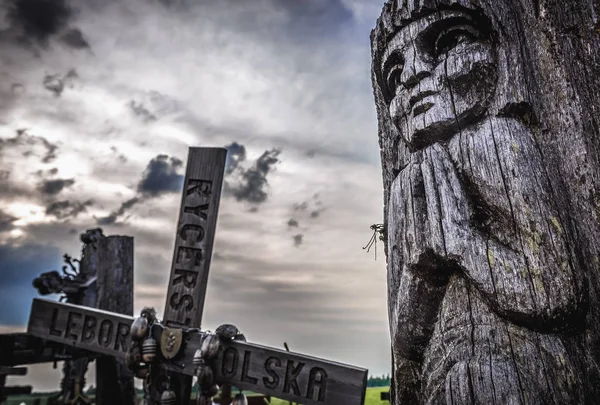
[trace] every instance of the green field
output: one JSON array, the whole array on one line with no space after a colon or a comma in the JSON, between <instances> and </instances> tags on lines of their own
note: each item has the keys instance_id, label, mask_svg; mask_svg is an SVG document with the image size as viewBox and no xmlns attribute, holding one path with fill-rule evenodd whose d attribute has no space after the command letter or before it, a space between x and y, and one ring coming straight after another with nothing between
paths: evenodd
<instances>
[{"instance_id":1,"label":"green field","mask_svg":"<svg viewBox=\"0 0 600 405\"><path fill-rule=\"evenodd\" d=\"M12 396L8 398L5 404L8 405L20 405L21 403L25 403L25 405L33 405L35 399L38 398L40 399L39 405L46 405L46 400L49 395L40 393L38 394L34 393L26 396ZM388 391L390 387L377 387L373 388L367 388L366 395L365 405L389 405L389 402L385 401L380 401L380 393L384 391ZM273 398L270 403L272 405L289 405L290 402Z\"/></svg>"},{"instance_id":2,"label":"green field","mask_svg":"<svg viewBox=\"0 0 600 405\"><path fill-rule=\"evenodd\" d=\"M365 405L387 405L391 404L387 401L380 401L380 393L385 391L385 392L389 391L389 387L374 387L372 388L367 388L365 401ZM272 398L270 404L273 405L289 405L289 401L279 400L281 399Z\"/></svg>"}]
</instances>

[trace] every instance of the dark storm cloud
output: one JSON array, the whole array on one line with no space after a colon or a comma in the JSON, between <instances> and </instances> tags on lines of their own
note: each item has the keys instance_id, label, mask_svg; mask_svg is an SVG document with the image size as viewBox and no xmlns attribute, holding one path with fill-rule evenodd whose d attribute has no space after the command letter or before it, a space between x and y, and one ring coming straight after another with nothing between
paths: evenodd
<instances>
[{"instance_id":1,"label":"dark storm cloud","mask_svg":"<svg viewBox=\"0 0 600 405\"><path fill-rule=\"evenodd\" d=\"M298 221L292 218L293 219L290 219L287 223L288 227L299 227L299 225Z\"/></svg>"},{"instance_id":2,"label":"dark storm cloud","mask_svg":"<svg viewBox=\"0 0 600 405\"><path fill-rule=\"evenodd\" d=\"M122 203L118 210L111 213L109 216L98 219L98 225L110 225L115 224L119 217L125 214L127 210L131 208L135 205L141 201L140 197L135 197Z\"/></svg>"},{"instance_id":3,"label":"dark storm cloud","mask_svg":"<svg viewBox=\"0 0 600 405\"><path fill-rule=\"evenodd\" d=\"M65 28L72 16L72 10L65 0L9 0L7 18L11 24L11 28L26 39L33 40L43 45L47 44L48 39Z\"/></svg>"},{"instance_id":4,"label":"dark storm cloud","mask_svg":"<svg viewBox=\"0 0 600 405\"><path fill-rule=\"evenodd\" d=\"M293 206L294 211L305 211L308 207L308 202L303 202L301 203L295 203Z\"/></svg>"},{"instance_id":5,"label":"dark storm cloud","mask_svg":"<svg viewBox=\"0 0 600 405\"><path fill-rule=\"evenodd\" d=\"M42 157L42 163L48 163L52 161L56 158L56 153L58 146L50 142L46 139L42 137L30 135L27 129L18 129L15 136L11 138L0 138L0 156L4 150L9 148L25 146L29 147L23 153L24 157L33 154L33 147L40 144L44 146L47 152Z\"/></svg>"},{"instance_id":6,"label":"dark storm cloud","mask_svg":"<svg viewBox=\"0 0 600 405\"><path fill-rule=\"evenodd\" d=\"M52 202L46 206L46 215L55 217L58 219L72 218L76 218L80 213L87 211L88 207L93 205L93 201L89 200L82 202L74 200L73 201L68 200L58 201Z\"/></svg>"},{"instance_id":7,"label":"dark storm cloud","mask_svg":"<svg viewBox=\"0 0 600 405\"><path fill-rule=\"evenodd\" d=\"M57 98L61 95L64 90L66 86L72 86L73 81L79 77L75 69L71 69L63 76L56 74L52 75L48 74L44 77L43 84L44 88L53 93Z\"/></svg>"},{"instance_id":8,"label":"dark storm cloud","mask_svg":"<svg viewBox=\"0 0 600 405\"><path fill-rule=\"evenodd\" d=\"M310 200L305 201L298 203L294 203L292 207L293 211L300 213L309 210L311 211L309 217L313 219L318 218L323 210L321 201L318 193L315 193Z\"/></svg>"},{"instance_id":9,"label":"dark storm cloud","mask_svg":"<svg viewBox=\"0 0 600 405\"><path fill-rule=\"evenodd\" d=\"M298 235L293 236L294 245L295 247L299 247L303 242L303 236L302 234L298 234Z\"/></svg>"},{"instance_id":10,"label":"dark storm cloud","mask_svg":"<svg viewBox=\"0 0 600 405\"><path fill-rule=\"evenodd\" d=\"M24 325L27 321L32 299L38 296L37 292L32 285L33 279L43 272L58 269L61 264L62 254L54 247L32 244L27 244L22 246L0 245L0 269L2 269L2 283L0 283L0 295L2 299L3 309L0 313L0 324L9 325Z\"/></svg>"},{"instance_id":11,"label":"dark storm cloud","mask_svg":"<svg viewBox=\"0 0 600 405\"><path fill-rule=\"evenodd\" d=\"M244 146L237 143L238 142L234 142L224 147L227 149L226 168L225 173L230 174L236 170L241 162L245 161L246 157L246 150Z\"/></svg>"},{"instance_id":12,"label":"dark storm cloud","mask_svg":"<svg viewBox=\"0 0 600 405\"><path fill-rule=\"evenodd\" d=\"M119 209L104 217L97 219L98 225L107 225L116 224L120 217L124 216L132 207L140 203L167 193L178 192L183 189L184 176L176 172L183 167L183 163L180 159L163 154L161 154L152 159L147 166L137 187L137 195L130 199L122 203Z\"/></svg>"},{"instance_id":13,"label":"dark storm cloud","mask_svg":"<svg viewBox=\"0 0 600 405\"><path fill-rule=\"evenodd\" d=\"M44 88L53 93L57 98L61 94L64 89L64 84L61 77L58 75L47 75L44 77L43 84Z\"/></svg>"},{"instance_id":14,"label":"dark storm cloud","mask_svg":"<svg viewBox=\"0 0 600 405\"><path fill-rule=\"evenodd\" d=\"M225 192L235 197L237 201L244 201L255 204L263 203L267 199L268 195L265 190L268 184L267 177L275 164L279 162L279 158L280 150L274 149L270 151L266 151L260 156L252 167L245 169L238 167L239 175L234 182L225 182Z\"/></svg>"},{"instance_id":15,"label":"dark storm cloud","mask_svg":"<svg viewBox=\"0 0 600 405\"><path fill-rule=\"evenodd\" d=\"M120 151L114 146L113 145L110 149L116 156L117 154L117 159L122 163L127 163L127 157L123 154L118 152Z\"/></svg>"},{"instance_id":16,"label":"dark storm cloud","mask_svg":"<svg viewBox=\"0 0 600 405\"><path fill-rule=\"evenodd\" d=\"M0 211L0 232L4 232L9 231L13 229L13 224L17 219L17 218L10 215L1 210Z\"/></svg>"},{"instance_id":17,"label":"dark storm cloud","mask_svg":"<svg viewBox=\"0 0 600 405\"><path fill-rule=\"evenodd\" d=\"M157 120L157 117L150 112L143 104L139 104L132 100L129 104L131 111L145 123L153 122Z\"/></svg>"},{"instance_id":18,"label":"dark storm cloud","mask_svg":"<svg viewBox=\"0 0 600 405\"><path fill-rule=\"evenodd\" d=\"M53 196L58 194L64 189L71 186L75 183L75 179L56 179L52 180L46 180L41 183L39 187L39 191L44 194Z\"/></svg>"},{"instance_id":19,"label":"dark storm cloud","mask_svg":"<svg viewBox=\"0 0 600 405\"><path fill-rule=\"evenodd\" d=\"M169 158L169 156L163 154L158 156L150 161L143 175L142 179L138 185L138 191L143 194L151 196L157 196L163 193L180 191L183 186L184 176L177 173L177 170L183 166L183 162L179 159L174 157Z\"/></svg>"},{"instance_id":20,"label":"dark storm cloud","mask_svg":"<svg viewBox=\"0 0 600 405\"><path fill-rule=\"evenodd\" d=\"M77 49L88 49L90 48L89 44L84 37L80 29L74 28L70 29L64 34L61 37L62 42L71 47Z\"/></svg>"}]
</instances>

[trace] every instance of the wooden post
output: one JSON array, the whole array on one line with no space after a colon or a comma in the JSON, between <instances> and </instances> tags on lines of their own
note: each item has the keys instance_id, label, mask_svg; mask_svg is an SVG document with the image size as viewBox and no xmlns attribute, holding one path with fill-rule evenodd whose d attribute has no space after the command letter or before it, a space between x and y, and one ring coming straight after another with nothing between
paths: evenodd
<instances>
[{"instance_id":1,"label":"wooden post","mask_svg":"<svg viewBox=\"0 0 600 405\"><path fill-rule=\"evenodd\" d=\"M388 0L371 34L372 56L372 81L378 118L384 189L384 214L388 271L388 301L392 351L391 403L396 404L531 404L592 405L600 398L600 114L600 76L598 72L600 57L600 2L585 0L442 0Z\"/></svg>"},{"instance_id":2,"label":"wooden post","mask_svg":"<svg viewBox=\"0 0 600 405\"><path fill-rule=\"evenodd\" d=\"M184 190L182 196L170 277L163 319L165 325L175 327L201 327L201 323L213 246L226 158L226 150L222 148L190 148L187 163ZM181 405L188 405L191 394L192 378L184 375L173 375L170 379ZM205 402L204 397L198 402Z\"/></svg>"},{"instance_id":3,"label":"wooden post","mask_svg":"<svg viewBox=\"0 0 600 405\"><path fill-rule=\"evenodd\" d=\"M90 295L95 301L91 306L104 310L127 315L133 315L133 262L134 246L132 237L122 236L109 236L101 238L96 242L85 246L83 258L81 264L88 273L97 277L95 292L90 289ZM135 405L135 392L132 373L126 366L123 359L106 356L101 356L96 361L96 405Z\"/></svg>"}]
</instances>

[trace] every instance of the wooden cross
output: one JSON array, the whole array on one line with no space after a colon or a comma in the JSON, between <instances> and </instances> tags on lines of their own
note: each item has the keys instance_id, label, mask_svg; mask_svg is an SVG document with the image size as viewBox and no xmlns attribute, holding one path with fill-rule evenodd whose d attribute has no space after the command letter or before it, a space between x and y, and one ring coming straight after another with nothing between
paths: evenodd
<instances>
[{"instance_id":1,"label":"wooden cross","mask_svg":"<svg viewBox=\"0 0 600 405\"><path fill-rule=\"evenodd\" d=\"M164 370L190 376L195 375L194 355L207 335L201 331L189 333L189 328L200 328L226 158L226 148L190 148L164 315L162 327L151 330L160 342L160 334L166 331L175 336L186 335L177 344L170 346L172 353L161 343L160 367ZM236 340L222 342L216 359L211 362L216 382L304 404L362 405L364 401L368 370L347 365ZM85 307L34 298L28 326L28 334L90 351L123 358L131 345L130 330L133 317Z\"/></svg>"}]
</instances>

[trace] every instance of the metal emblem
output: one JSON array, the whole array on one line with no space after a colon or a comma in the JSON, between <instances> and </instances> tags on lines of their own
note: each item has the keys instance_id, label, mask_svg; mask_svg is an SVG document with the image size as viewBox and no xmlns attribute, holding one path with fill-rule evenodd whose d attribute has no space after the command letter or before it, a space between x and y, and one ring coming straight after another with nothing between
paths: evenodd
<instances>
[{"instance_id":1,"label":"metal emblem","mask_svg":"<svg viewBox=\"0 0 600 405\"><path fill-rule=\"evenodd\" d=\"M169 360L175 357L178 353L182 346L183 334L181 329L174 329L165 327L162 332L161 337L160 346L161 352L164 358Z\"/></svg>"}]
</instances>

